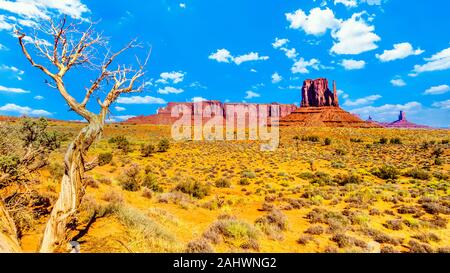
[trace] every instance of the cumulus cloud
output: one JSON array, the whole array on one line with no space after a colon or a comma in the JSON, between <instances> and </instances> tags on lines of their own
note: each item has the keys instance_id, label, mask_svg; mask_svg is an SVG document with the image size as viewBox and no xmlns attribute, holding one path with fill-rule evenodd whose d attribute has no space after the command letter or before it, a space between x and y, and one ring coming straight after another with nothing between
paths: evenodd
<instances>
[{"instance_id":1,"label":"cumulus cloud","mask_svg":"<svg viewBox=\"0 0 450 273\"><path fill-rule=\"evenodd\" d=\"M378 35L374 33L375 27L368 24L366 22L362 16L366 13L362 12L353 14L352 17L346 20L341 23L339 29L333 31L332 36L336 41L330 51L336 54L341 54L356 55L365 52L373 50L377 48L376 42L380 41L381 39Z\"/></svg>"},{"instance_id":2,"label":"cumulus cloud","mask_svg":"<svg viewBox=\"0 0 450 273\"><path fill-rule=\"evenodd\" d=\"M10 103L9 104L5 104L5 105L0 107L0 112L7 113L14 113L22 115L33 116L49 116L53 115L49 112L45 110L39 109L33 109L27 106L22 106Z\"/></svg>"},{"instance_id":3,"label":"cumulus cloud","mask_svg":"<svg viewBox=\"0 0 450 273\"><path fill-rule=\"evenodd\" d=\"M184 9L185 7L186 9L186 4L185 3L181 3L180 2L179 7Z\"/></svg>"},{"instance_id":4,"label":"cumulus cloud","mask_svg":"<svg viewBox=\"0 0 450 273\"><path fill-rule=\"evenodd\" d=\"M319 8L315 8L310 11L308 16L302 9L299 9L293 13L285 13L286 18L290 23L290 28L295 29L302 29L305 33L317 36L323 35L326 31L330 29L332 30L338 28L340 24L340 20L336 19L332 10L328 8L323 9Z\"/></svg>"},{"instance_id":5,"label":"cumulus cloud","mask_svg":"<svg viewBox=\"0 0 450 273\"><path fill-rule=\"evenodd\" d=\"M277 49L282 47L289 42L289 40L285 38L275 38L275 40L272 44L273 48Z\"/></svg>"},{"instance_id":6,"label":"cumulus cloud","mask_svg":"<svg viewBox=\"0 0 450 273\"><path fill-rule=\"evenodd\" d=\"M400 87L406 86L407 85L405 81L403 79L399 78L394 78L396 79L392 79L390 82L393 86Z\"/></svg>"},{"instance_id":7,"label":"cumulus cloud","mask_svg":"<svg viewBox=\"0 0 450 273\"><path fill-rule=\"evenodd\" d=\"M405 42L403 43L395 44L393 49L389 50L383 50L385 51L381 54L376 54L376 56L379 60L383 62L387 62L399 59L403 59L409 56L422 54L425 51L418 48L419 49L414 49L412 45L409 43Z\"/></svg>"},{"instance_id":8,"label":"cumulus cloud","mask_svg":"<svg viewBox=\"0 0 450 273\"><path fill-rule=\"evenodd\" d=\"M64 14L77 19L81 19L84 14L90 12L89 8L79 0L32 0L34 1L26 0L15 0L17 1L0 0L0 9L13 13L26 18L33 19L49 19L51 14L55 12L58 14Z\"/></svg>"},{"instance_id":9,"label":"cumulus cloud","mask_svg":"<svg viewBox=\"0 0 450 273\"><path fill-rule=\"evenodd\" d=\"M181 71L174 71L170 72L164 72L160 74L160 79L159 79L155 82L160 83L166 84L170 83L175 84L182 82L186 73L185 73Z\"/></svg>"},{"instance_id":10,"label":"cumulus cloud","mask_svg":"<svg viewBox=\"0 0 450 273\"><path fill-rule=\"evenodd\" d=\"M279 74L276 71L273 75L272 73L271 80L272 78L272 83L280 83L278 82L282 81L283 77Z\"/></svg>"},{"instance_id":11,"label":"cumulus cloud","mask_svg":"<svg viewBox=\"0 0 450 273\"><path fill-rule=\"evenodd\" d=\"M38 100L42 100L45 98L43 96L39 95L33 97L35 98L33 99Z\"/></svg>"},{"instance_id":12,"label":"cumulus cloud","mask_svg":"<svg viewBox=\"0 0 450 273\"><path fill-rule=\"evenodd\" d=\"M287 39L283 39L275 38L275 40L272 44L273 48L278 49L284 52L285 54L289 59L296 60L298 56L297 50L294 48L289 48L285 46L290 41Z\"/></svg>"},{"instance_id":13,"label":"cumulus cloud","mask_svg":"<svg viewBox=\"0 0 450 273\"><path fill-rule=\"evenodd\" d=\"M258 52L250 52L250 53L234 57L231 54L227 49L220 49L216 51L216 52L209 55L209 59L216 60L214 61L228 63L233 62L238 65L239 65L245 62L254 61L268 60L270 58L267 56L260 56Z\"/></svg>"},{"instance_id":14,"label":"cumulus cloud","mask_svg":"<svg viewBox=\"0 0 450 273\"><path fill-rule=\"evenodd\" d=\"M314 58L308 61L304 60L304 58L300 58L299 60L295 62L291 69L292 73L296 74L297 73L306 74L310 72L308 69L310 67L316 70L319 70L319 64L320 64L319 60L318 60Z\"/></svg>"},{"instance_id":15,"label":"cumulus cloud","mask_svg":"<svg viewBox=\"0 0 450 273\"><path fill-rule=\"evenodd\" d=\"M166 104L167 102L163 99L150 96L133 96L131 97L120 97L117 99L117 103L122 104Z\"/></svg>"},{"instance_id":16,"label":"cumulus cloud","mask_svg":"<svg viewBox=\"0 0 450 273\"><path fill-rule=\"evenodd\" d=\"M119 112L125 111L126 109L126 108L119 106L115 106L114 109Z\"/></svg>"},{"instance_id":17,"label":"cumulus cloud","mask_svg":"<svg viewBox=\"0 0 450 273\"><path fill-rule=\"evenodd\" d=\"M425 90L424 94L427 95L437 95L447 93L449 90L450 92L450 86L446 85L438 85L440 86L435 86L431 87L426 90Z\"/></svg>"},{"instance_id":18,"label":"cumulus cloud","mask_svg":"<svg viewBox=\"0 0 450 273\"><path fill-rule=\"evenodd\" d=\"M415 65L414 68L414 73L417 74L425 72L436 71L446 70L450 68L450 47L448 48L443 50L435 54L431 57L429 58L425 58L426 63L422 65Z\"/></svg>"},{"instance_id":19,"label":"cumulus cloud","mask_svg":"<svg viewBox=\"0 0 450 273\"><path fill-rule=\"evenodd\" d=\"M442 101L433 103L432 106L437 108L444 109L450 109L450 99L448 100Z\"/></svg>"},{"instance_id":20,"label":"cumulus cloud","mask_svg":"<svg viewBox=\"0 0 450 273\"><path fill-rule=\"evenodd\" d=\"M334 4L336 5L337 4L342 4L346 6L347 7L357 7L358 4L356 0L334 0Z\"/></svg>"},{"instance_id":21,"label":"cumulus cloud","mask_svg":"<svg viewBox=\"0 0 450 273\"><path fill-rule=\"evenodd\" d=\"M158 90L157 92L160 94L179 94L184 92L184 90L180 88L176 88L168 86L167 86L163 88Z\"/></svg>"},{"instance_id":22,"label":"cumulus cloud","mask_svg":"<svg viewBox=\"0 0 450 273\"><path fill-rule=\"evenodd\" d=\"M15 93L30 93L30 91L19 88L6 87L1 85L0 86L0 92Z\"/></svg>"},{"instance_id":23,"label":"cumulus cloud","mask_svg":"<svg viewBox=\"0 0 450 273\"><path fill-rule=\"evenodd\" d=\"M366 97L357 99L353 101L349 99L348 99L344 102L344 106L353 107L365 105L371 104L383 97L380 95L372 95Z\"/></svg>"},{"instance_id":24,"label":"cumulus cloud","mask_svg":"<svg viewBox=\"0 0 450 273\"><path fill-rule=\"evenodd\" d=\"M341 66L342 66L347 70L353 70L362 69L365 67L366 63L364 60L358 60L348 59L344 59L343 61L342 59Z\"/></svg>"},{"instance_id":25,"label":"cumulus cloud","mask_svg":"<svg viewBox=\"0 0 450 273\"><path fill-rule=\"evenodd\" d=\"M260 94L257 93L252 91L246 91L246 95L245 99L250 99L260 97Z\"/></svg>"}]
</instances>

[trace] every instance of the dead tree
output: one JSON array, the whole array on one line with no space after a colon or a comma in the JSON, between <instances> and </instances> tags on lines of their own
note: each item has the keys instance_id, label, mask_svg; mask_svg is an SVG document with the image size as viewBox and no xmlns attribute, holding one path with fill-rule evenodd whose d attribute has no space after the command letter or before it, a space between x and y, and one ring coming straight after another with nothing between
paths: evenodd
<instances>
[{"instance_id":1,"label":"dead tree","mask_svg":"<svg viewBox=\"0 0 450 273\"><path fill-rule=\"evenodd\" d=\"M58 22L50 21L48 26L40 28L39 32L45 35L51 42L36 36L30 37L20 31L16 31L20 46L24 55L33 67L37 68L50 78L49 84L59 91L69 108L87 121L87 126L82 129L68 147L64 159L65 170L61 183L59 197L54 206L44 232L39 252L54 252L65 242L68 229L67 225L73 220L85 191L85 185L82 179L87 168L91 168L92 164L85 162L86 155L90 147L102 134L105 121L109 113L109 108L121 94L141 91L144 86L142 79L149 56L148 54L142 63L136 58L138 67L134 68L123 65L117 65L114 69L110 69L116 58L127 50L139 46L134 40L117 52L111 53L107 48L107 43L105 38L95 32L92 24L82 30L85 23L68 23L65 17ZM99 70L99 75L85 88L84 99L80 102L73 97L74 92L66 89L64 78L68 72L77 67L91 70L95 68ZM46 66L35 61L27 48L31 43L37 54L52 65ZM94 93L98 96L97 102L100 106L98 113L88 110L87 105ZM95 64L95 58L104 49L105 57L99 64Z\"/></svg>"}]
</instances>

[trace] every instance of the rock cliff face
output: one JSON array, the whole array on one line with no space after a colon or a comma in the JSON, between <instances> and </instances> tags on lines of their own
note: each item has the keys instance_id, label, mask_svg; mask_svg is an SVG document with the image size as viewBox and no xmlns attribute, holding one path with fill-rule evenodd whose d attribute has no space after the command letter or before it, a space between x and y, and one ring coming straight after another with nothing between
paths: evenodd
<instances>
[{"instance_id":1,"label":"rock cliff face","mask_svg":"<svg viewBox=\"0 0 450 273\"><path fill-rule=\"evenodd\" d=\"M333 80L333 93L329 88L328 84L328 80L324 78L320 78L315 80L305 80L303 84L302 91L302 100L301 107L318 107L331 106L338 107L339 105L336 87L336 84Z\"/></svg>"},{"instance_id":2,"label":"rock cliff face","mask_svg":"<svg viewBox=\"0 0 450 273\"><path fill-rule=\"evenodd\" d=\"M308 80L304 81L302 91L302 102L301 107L296 110L289 115L280 120L280 126L298 126L321 127L364 127L368 128L375 127L382 127L377 124L363 121L358 117L341 109L339 106L337 91L335 82L333 82L333 93L328 86L328 80L324 78L320 78L315 80Z\"/></svg>"},{"instance_id":3,"label":"rock cliff face","mask_svg":"<svg viewBox=\"0 0 450 273\"><path fill-rule=\"evenodd\" d=\"M137 116L126 121L126 123L146 124L165 125L170 125L180 118L171 116L173 110L179 107L180 113L182 108L186 110L190 113L193 120L199 117L202 117L204 123L216 115L212 113L211 117L206 117L201 115L206 107L210 107L213 111L215 113L214 109L218 109L224 120L230 118L227 113L236 109L243 112L253 113L255 112L250 110L255 110L258 112L267 107L268 111L268 117L276 117L277 115L276 111L270 106L279 106L278 113L280 118L285 117L297 109L297 106L293 104L277 104L279 103L263 104L237 103L223 103L219 101L204 101L200 102L187 102L185 103L169 102L166 107L160 108L156 115L142 116ZM246 114L246 118L253 117L257 115Z\"/></svg>"}]
</instances>

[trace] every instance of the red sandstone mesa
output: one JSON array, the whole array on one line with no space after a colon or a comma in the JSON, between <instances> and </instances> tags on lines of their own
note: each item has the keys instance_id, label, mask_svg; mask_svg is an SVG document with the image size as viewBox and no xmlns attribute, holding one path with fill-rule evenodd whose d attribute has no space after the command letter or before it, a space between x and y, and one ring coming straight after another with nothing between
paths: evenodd
<instances>
[{"instance_id":1,"label":"red sandstone mesa","mask_svg":"<svg viewBox=\"0 0 450 273\"><path fill-rule=\"evenodd\" d=\"M242 111L248 111L251 107L255 107L258 111L266 106L268 110L268 118L275 117L285 117L297 109L297 106L293 104L277 104L279 103L263 104L237 103L223 103L219 101L204 101L200 102L169 102L166 107L160 108L156 115L140 116L128 119L126 123L144 124L165 125L171 125L181 117L172 117L172 110L178 107L186 107L191 114L192 120L193 120L197 117L201 116L204 109L208 106L214 109L214 107L221 109L224 120L227 119L227 110L232 110L232 107L238 108ZM279 106L279 115L274 111L272 111L271 106ZM207 121L215 115L213 113L212 117L203 117L203 122Z\"/></svg>"},{"instance_id":2,"label":"red sandstone mesa","mask_svg":"<svg viewBox=\"0 0 450 273\"><path fill-rule=\"evenodd\" d=\"M423 125L416 124L408 121L406 118L406 114L404 111L400 111L399 115L398 120L395 121L390 123L380 123L375 121L370 117L369 116L368 122L381 125L382 126L388 128L395 128L414 129L430 129L431 127Z\"/></svg>"},{"instance_id":3,"label":"red sandstone mesa","mask_svg":"<svg viewBox=\"0 0 450 273\"><path fill-rule=\"evenodd\" d=\"M324 78L320 78L315 80L309 80L304 81L302 89L302 100L301 107L314 107L333 106L338 107L339 105L337 92L336 88L336 84L333 80L333 92L329 89L328 84L328 80Z\"/></svg>"}]
</instances>

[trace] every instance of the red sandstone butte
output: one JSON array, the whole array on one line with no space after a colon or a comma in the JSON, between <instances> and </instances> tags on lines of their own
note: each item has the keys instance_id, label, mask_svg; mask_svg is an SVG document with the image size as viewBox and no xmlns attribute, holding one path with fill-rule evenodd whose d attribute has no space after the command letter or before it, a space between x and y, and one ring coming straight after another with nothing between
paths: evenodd
<instances>
[{"instance_id":1,"label":"red sandstone butte","mask_svg":"<svg viewBox=\"0 0 450 273\"><path fill-rule=\"evenodd\" d=\"M385 127L390 128L397 128L416 129L429 129L430 127L422 125L415 124L410 122L406 119L406 114L404 111L400 111L400 114L398 120L391 123L386 124Z\"/></svg>"},{"instance_id":2,"label":"red sandstone butte","mask_svg":"<svg viewBox=\"0 0 450 273\"><path fill-rule=\"evenodd\" d=\"M268 111L268 118L276 117L278 113L272 112L271 106L279 106L279 117L285 117L297 109L297 106L293 104L280 104L276 103L266 104L236 103L223 103L219 101L203 101L199 102L169 102L166 107L159 108L156 115L140 116L128 119L125 123L162 125L171 125L181 117L171 117L172 110L178 107L186 107L191 113L192 120L201 115L205 108L205 107L210 106L211 108L218 107L222 113L223 119L232 118L227 116L227 110L232 110L233 107L238 108L242 111L248 111L252 107L258 111L264 107L267 107ZM203 123L207 122L211 117L203 117ZM248 127L248 121L244 123ZM211 118L215 118L213 113ZM249 119L248 115L245 116Z\"/></svg>"},{"instance_id":3,"label":"red sandstone butte","mask_svg":"<svg viewBox=\"0 0 450 273\"><path fill-rule=\"evenodd\" d=\"M320 78L315 80L305 80L302 89L302 102L301 107L296 110L289 115L281 119L280 120L280 126L296 126L319 127L345 127L366 128L381 127L379 125L361 120L359 117L347 112L339 107L339 104L335 82L333 82L333 93L328 86L328 80L324 78Z\"/></svg>"}]
</instances>

